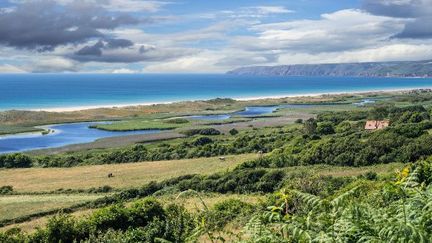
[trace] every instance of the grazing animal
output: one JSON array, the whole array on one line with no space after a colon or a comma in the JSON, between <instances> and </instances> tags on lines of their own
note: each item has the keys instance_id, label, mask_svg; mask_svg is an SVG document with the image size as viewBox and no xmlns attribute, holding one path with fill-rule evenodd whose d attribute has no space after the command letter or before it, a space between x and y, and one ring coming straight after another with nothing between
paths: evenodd
<instances>
[{"instance_id":1,"label":"grazing animal","mask_svg":"<svg viewBox=\"0 0 432 243\"><path fill-rule=\"evenodd\" d=\"M225 161L227 159L224 157L220 157L218 158L222 161Z\"/></svg>"},{"instance_id":2,"label":"grazing animal","mask_svg":"<svg viewBox=\"0 0 432 243\"><path fill-rule=\"evenodd\" d=\"M108 176L108 178L110 178L114 177L113 173L109 173Z\"/></svg>"}]
</instances>

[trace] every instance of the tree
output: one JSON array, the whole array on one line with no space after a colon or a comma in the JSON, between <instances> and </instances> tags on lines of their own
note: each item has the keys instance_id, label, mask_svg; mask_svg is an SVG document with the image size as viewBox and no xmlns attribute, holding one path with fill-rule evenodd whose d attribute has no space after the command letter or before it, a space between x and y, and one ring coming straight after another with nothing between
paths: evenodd
<instances>
[{"instance_id":1,"label":"tree","mask_svg":"<svg viewBox=\"0 0 432 243\"><path fill-rule=\"evenodd\" d=\"M317 123L315 119L313 118L311 118L309 119L304 122L304 126L305 130L308 135L312 135L316 133L317 125Z\"/></svg>"},{"instance_id":2,"label":"tree","mask_svg":"<svg viewBox=\"0 0 432 243\"><path fill-rule=\"evenodd\" d=\"M324 135L334 134L335 132L333 125L331 122L322 122L318 124L317 129L317 133Z\"/></svg>"},{"instance_id":3,"label":"tree","mask_svg":"<svg viewBox=\"0 0 432 243\"><path fill-rule=\"evenodd\" d=\"M229 133L234 136L235 135L239 133L237 129L234 128L230 130Z\"/></svg>"}]
</instances>

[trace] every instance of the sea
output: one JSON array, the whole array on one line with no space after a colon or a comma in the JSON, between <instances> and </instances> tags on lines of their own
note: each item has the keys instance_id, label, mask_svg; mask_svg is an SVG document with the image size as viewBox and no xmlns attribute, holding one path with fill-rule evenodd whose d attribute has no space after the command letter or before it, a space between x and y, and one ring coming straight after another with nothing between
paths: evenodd
<instances>
[{"instance_id":1,"label":"sea","mask_svg":"<svg viewBox=\"0 0 432 243\"><path fill-rule=\"evenodd\" d=\"M264 76L242 76L219 74L0 74L0 110L21 109L30 109L34 110L43 109L104 106L115 106L145 103L160 103L191 100L204 100L216 98L227 98L242 99L264 97L274 97L319 94L395 90L425 88L432 88L432 78L386 78L352 77L296 77Z\"/></svg>"}]
</instances>

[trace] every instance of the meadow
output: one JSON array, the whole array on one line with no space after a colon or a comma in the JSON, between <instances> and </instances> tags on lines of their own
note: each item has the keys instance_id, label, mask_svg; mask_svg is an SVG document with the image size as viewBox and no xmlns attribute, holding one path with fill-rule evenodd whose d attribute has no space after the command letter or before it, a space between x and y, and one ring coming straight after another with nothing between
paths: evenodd
<instances>
[{"instance_id":1,"label":"meadow","mask_svg":"<svg viewBox=\"0 0 432 243\"><path fill-rule=\"evenodd\" d=\"M0 197L0 220L11 219L21 217L29 214L38 213L50 210L63 208L71 206L77 204L85 202L92 201L98 198L102 197L102 195L92 194L74 194L68 195L63 194L57 195L55 194L51 195L46 194L42 195L6 195Z\"/></svg>"},{"instance_id":2,"label":"meadow","mask_svg":"<svg viewBox=\"0 0 432 243\"><path fill-rule=\"evenodd\" d=\"M41 169L35 168L20 170L3 171L0 176L13 185L16 194L0 196L0 221L7 219L12 219L57 209L68 208L72 206L102 198L116 191L92 193L86 193L86 189L103 187L108 185L120 191L130 188L134 188L152 181L160 181L185 175L198 173L202 175L228 171L245 161L256 158L256 154L249 155L227 156L225 161L221 162L219 158L196 159L177 161L149 162L116 165L90 166L83 166L65 169L49 168ZM234 199L253 204L263 203L267 198L262 194L236 194L202 193L198 198L195 193L179 197L180 192L159 194L158 198L164 205L174 202L185 207L191 212L199 212L205 206L210 207L230 199ZM325 165L288 167L283 169L287 175L308 174L319 176L341 178L362 176L370 171L384 177L391 175L402 168L405 164L397 163L383 165L377 165L357 168L353 167L342 167ZM9 225L0 229L4 231L15 227L19 227L31 232L38 226L43 226L54 213L50 213L46 216L32 217L26 222ZM85 207L79 207L70 215L87 215L95 209L90 210ZM112 167L116 169L113 178L105 177ZM19 178L20 183L15 183L14 178ZM70 191L57 189L75 189ZM79 192L80 188L85 192Z\"/></svg>"},{"instance_id":3,"label":"meadow","mask_svg":"<svg viewBox=\"0 0 432 243\"><path fill-rule=\"evenodd\" d=\"M368 96L349 95L315 98L298 102L315 102L316 106L277 110L272 116L258 117L231 123L198 125L194 122L183 123L175 130L185 136L162 141L154 140L110 148L95 148L49 154L12 155L0 157L5 169L0 169L1 186L12 186L13 190L3 189L5 195L0 195L0 204L5 216L1 219L0 240L14 242L71 242L76 241L99 242L153 242L161 239L172 242L328 242L332 241L347 242L394 242L398 238L405 242L426 242L431 236L430 219L432 151L431 136L432 123L431 92L391 94L369 94L377 102L363 106L352 105ZM145 117L124 117L120 119L131 128L138 127L142 121L155 120L159 123L181 115L179 113L149 115ZM194 114L223 112L237 106L237 102L226 100L208 101L218 110L197 110ZM389 119L391 125L385 129L365 132L364 125L368 119Z\"/></svg>"},{"instance_id":4,"label":"meadow","mask_svg":"<svg viewBox=\"0 0 432 243\"><path fill-rule=\"evenodd\" d=\"M109 186L115 189L122 189L134 187L153 181L158 181L183 175L190 174L207 174L231 169L243 162L256 158L257 154L245 154L236 156L225 156L225 160L221 161L218 157L177 160L148 162L117 164L111 164L88 166L81 166L70 168L36 168L0 170L1 185L9 185L13 186L15 192L22 193L49 192L55 191L61 189L87 189L105 186ZM114 177L110 178L106 177L111 172Z\"/></svg>"}]
</instances>

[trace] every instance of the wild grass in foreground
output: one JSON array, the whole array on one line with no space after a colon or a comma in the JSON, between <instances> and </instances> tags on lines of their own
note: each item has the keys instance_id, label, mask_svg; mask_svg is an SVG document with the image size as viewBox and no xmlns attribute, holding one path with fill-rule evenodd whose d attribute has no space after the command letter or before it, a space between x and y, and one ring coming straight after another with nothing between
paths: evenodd
<instances>
[{"instance_id":1,"label":"wild grass in foreground","mask_svg":"<svg viewBox=\"0 0 432 243\"><path fill-rule=\"evenodd\" d=\"M256 199L240 196L212 203L206 198L206 194L191 190L185 190L167 203L163 201L164 195L160 195L161 201L153 197L127 202L122 201L94 211L87 216L78 218L60 214L48 220L46 226L29 234L22 233L13 228L0 235L2 241L23 242L71 242L75 241L94 242L150 242L160 241L167 242L227 242L313 242L317 241L358 242L401 242L411 242L427 242L432 235L432 231L429 227L432 213L430 205L432 200L431 183L432 160L426 160L406 167L389 177L377 175L372 172L355 178L344 178L345 182L322 177L321 182L313 186L326 190L327 194L318 195L313 192L304 191L289 180L278 191ZM200 205L195 211L185 208L188 201ZM315 180L311 177L305 177L304 183Z\"/></svg>"},{"instance_id":2,"label":"wild grass in foreground","mask_svg":"<svg viewBox=\"0 0 432 243\"><path fill-rule=\"evenodd\" d=\"M104 195L90 194L86 194L58 195L55 194L51 195L4 195L0 196L0 220L17 218L23 216L40 212L72 206L72 205L90 201L92 201L103 196Z\"/></svg>"}]
</instances>

